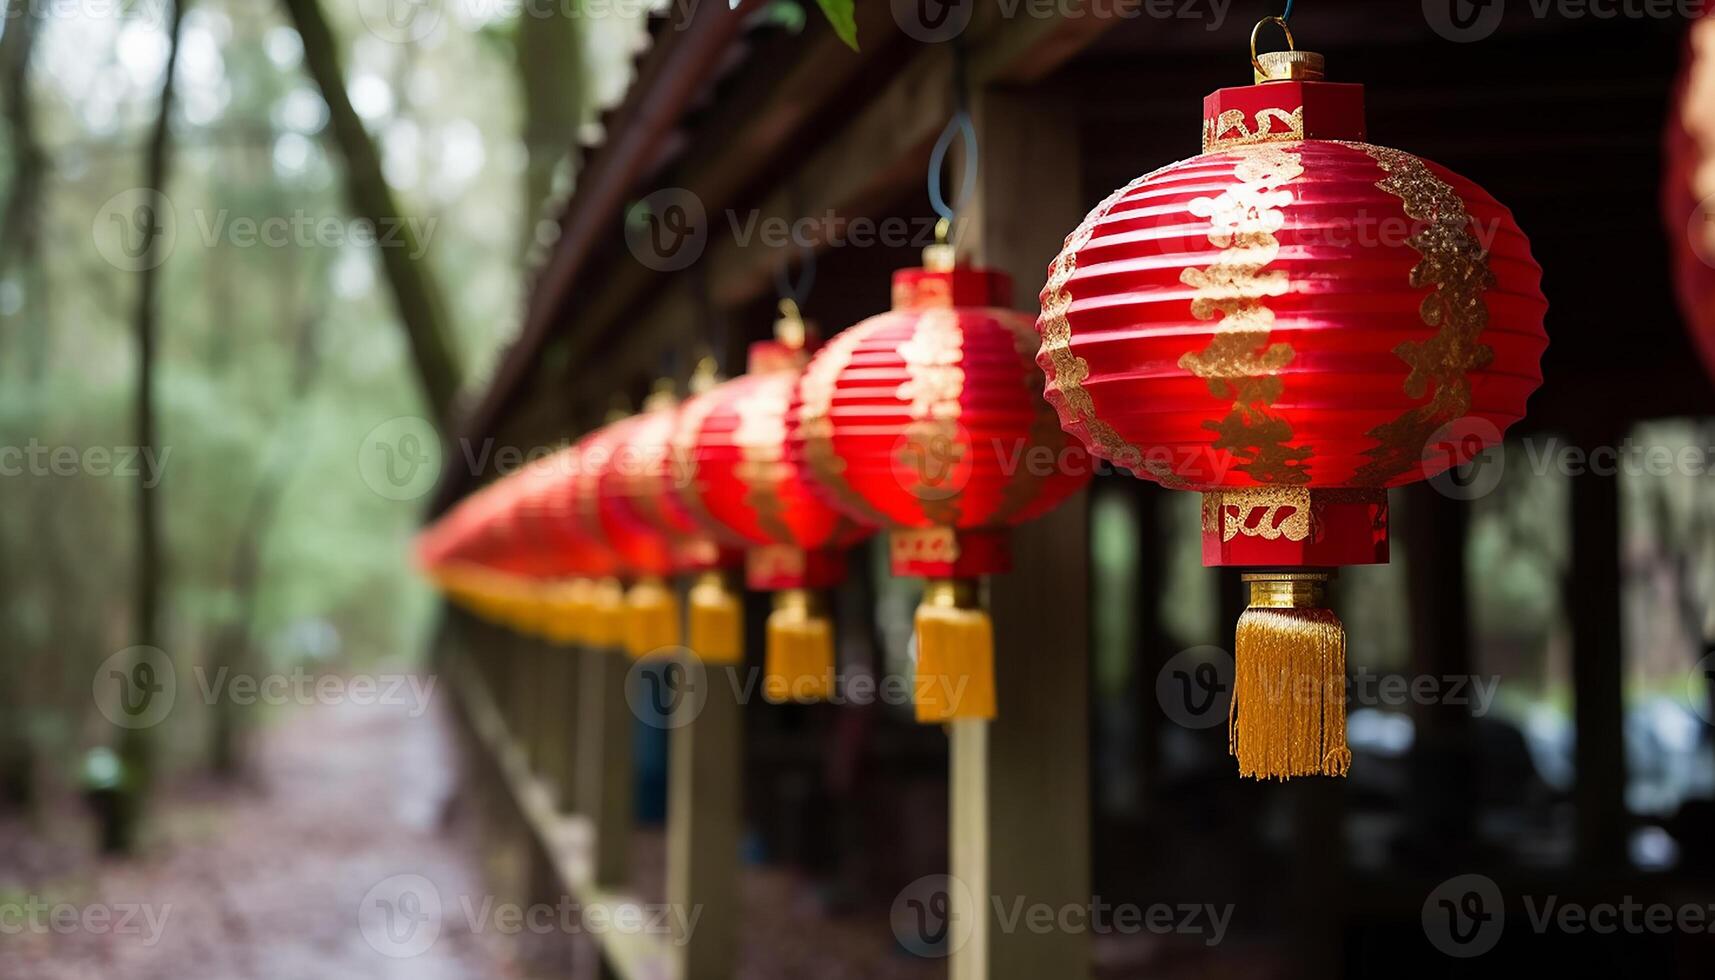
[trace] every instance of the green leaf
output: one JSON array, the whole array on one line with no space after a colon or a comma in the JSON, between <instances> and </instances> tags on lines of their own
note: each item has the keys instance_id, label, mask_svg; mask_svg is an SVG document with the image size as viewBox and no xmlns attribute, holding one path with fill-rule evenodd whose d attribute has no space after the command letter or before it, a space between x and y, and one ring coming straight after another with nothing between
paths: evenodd
<instances>
[{"instance_id":1,"label":"green leaf","mask_svg":"<svg viewBox=\"0 0 1715 980\"><path fill-rule=\"evenodd\" d=\"M854 0L816 0L839 38L854 51L859 50L855 20Z\"/></svg>"}]
</instances>

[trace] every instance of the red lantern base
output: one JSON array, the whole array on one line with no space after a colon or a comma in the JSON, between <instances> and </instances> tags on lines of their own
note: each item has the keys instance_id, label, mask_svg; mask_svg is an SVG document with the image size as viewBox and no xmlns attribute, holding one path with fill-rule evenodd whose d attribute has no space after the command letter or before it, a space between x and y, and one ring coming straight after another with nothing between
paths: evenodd
<instances>
[{"instance_id":1,"label":"red lantern base","mask_svg":"<svg viewBox=\"0 0 1715 980\"><path fill-rule=\"evenodd\" d=\"M1202 499L1203 561L1205 566L1290 567L1326 567L1386 563L1389 559L1387 491L1380 489L1283 487L1258 487L1207 491Z\"/></svg>"},{"instance_id":2,"label":"red lantern base","mask_svg":"<svg viewBox=\"0 0 1715 980\"><path fill-rule=\"evenodd\" d=\"M827 549L806 550L786 545L770 545L750 549L746 554L746 584L753 590L771 592L792 589L829 589L844 581L846 562L843 552Z\"/></svg>"},{"instance_id":3,"label":"red lantern base","mask_svg":"<svg viewBox=\"0 0 1715 980\"><path fill-rule=\"evenodd\" d=\"M894 576L939 579L967 579L1008 572L1011 568L1009 538L1007 529L964 530L947 527L898 529L888 533L891 570Z\"/></svg>"}]
</instances>

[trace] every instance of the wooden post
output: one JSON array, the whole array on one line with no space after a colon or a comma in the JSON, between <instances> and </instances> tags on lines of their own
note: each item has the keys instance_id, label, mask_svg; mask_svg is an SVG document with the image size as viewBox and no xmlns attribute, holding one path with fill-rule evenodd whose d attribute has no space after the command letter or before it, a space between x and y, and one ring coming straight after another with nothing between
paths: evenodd
<instances>
[{"instance_id":1,"label":"wooden post","mask_svg":"<svg viewBox=\"0 0 1715 980\"><path fill-rule=\"evenodd\" d=\"M614 888L627 885L633 812L633 715L625 693L630 662L617 648L590 649L583 657L577 741L577 809L590 820L594 836L591 873L597 886Z\"/></svg>"},{"instance_id":2,"label":"wooden post","mask_svg":"<svg viewBox=\"0 0 1715 980\"><path fill-rule=\"evenodd\" d=\"M991 580L990 603L995 626L998 717L993 723L964 722L951 725L951 871L977 905L970 937L952 956L950 974L956 980L1053 977L1073 980L1091 973L1089 932L1003 930L996 903L1088 907L1090 901L1089 716L1087 497L1082 492L1046 517L1014 531L1014 572ZM955 238L962 256L1013 275L1016 307L1032 310L1051 259L1089 207L1081 189L1077 118L1063 106L1008 92L984 90L971 108L981 156L976 185L961 214Z\"/></svg>"},{"instance_id":3,"label":"wooden post","mask_svg":"<svg viewBox=\"0 0 1715 980\"><path fill-rule=\"evenodd\" d=\"M549 644L538 649L539 678L536 693L535 730L533 755L538 776L546 786L556 808L563 811L571 808L573 797L571 778L579 659L577 646Z\"/></svg>"},{"instance_id":4,"label":"wooden post","mask_svg":"<svg viewBox=\"0 0 1715 980\"><path fill-rule=\"evenodd\" d=\"M1618 476L1587 473L1571 477L1571 580L1567 598L1572 630L1572 671L1576 730L1574 799L1576 808L1578 858L1582 867L1617 869L1625 862L1628 827L1624 794L1626 781L1623 724L1623 663L1621 622L1620 505ZM1617 445L1621 434L1599 425L1585 434L1584 444L1589 448Z\"/></svg>"},{"instance_id":5,"label":"wooden post","mask_svg":"<svg viewBox=\"0 0 1715 980\"><path fill-rule=\"evenodd\" d=\"M737 949L739 845L742 823L742 715L739 697L744 666L687 664L687 677L699 689L682 694L674 708L669 755L668 826L668 899L678 913L675 922L696 921L696 929L688 936L675 936L681 967L678 980L715 980L735 975Z\"/></svg>"}]
</instances>

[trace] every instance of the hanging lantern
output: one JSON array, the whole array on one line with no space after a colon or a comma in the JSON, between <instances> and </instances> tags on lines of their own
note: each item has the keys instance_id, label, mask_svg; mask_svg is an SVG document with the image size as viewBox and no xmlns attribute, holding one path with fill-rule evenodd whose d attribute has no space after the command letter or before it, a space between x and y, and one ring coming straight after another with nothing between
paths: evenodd
<instances>
[{"instance_id":1,"label":"hanging lantern","mask_svg":"<svg viewBox=\"0 0 1715 980\"><path fill-rule=\"evenodd\" d=\"M1108 197L1069 235L1042 293L1040 364L1063 425L1099 455L1166 486L1203 492L1204 564L1250 566L1251 605L1238 622L1230 742L1242 775L1260 777L1346 773L1344 630L1325 602L1334 567L1387 561L1387 488L1431 477L1474 456L1523 414L1527 397L1539 384L1546 304L1528 242L1506 209L1475 184L1406 152L1365 144L1362 86L1323 82L1321 56L1294 50L1256 57L1256 85L1218 90L1204 101L1203 154L1144 175Z\"/></svg>"},{"instance_id":2,"label":"hanging lantern","mask_svg":"<svg viewBox=\"0 0 1715 980\"><path fill-rule=\"evenodd\" d=\"M1684 59L1664 135L1664 175L1662 183L1662 203L1679 305L1709 372L1715 376L1715 18L1706 11L1689 28Z\"/></svg>"},{"instance_id":3,"label":"hanging lantern","mask_svg":"<svg viewBox=\"0 0 1715 980\"><path fill-rule=\"evenodd\" d=\"M539 591L532 580L538 555L524 545L511 521L516 484L498 480L467 498L427 533L419 548L420 561L441 590L477 614L522 632L535 632L543 627L543 614Z\"/></svg>"},{"instance_id":4,"label":"hanging lantern","mask_svg":"<svg viewBox=\"0 0 1715 980\"><path fill-rule=\"evenodd\" d=\"M602 537L631 572L631 585L625 592L621 645L634 656L681 644L678 602L666 579L678 570L673 544L661 529L647 521L634 507L632 482L639 463L631 438L644 416L632 416L611 423L585 439L575 498L588 519L593 517Z\"/></svg>"},{"instance_id":5,"label":"hanging lantern","mask_svg":"<svg viewBox=\"0 0 1715 980\"><path fill-rule=\"evenodd\" d=\"M522 537L539 556L531 570L539 580L539 594L545 635L554 643L604 645L609 640L591 623L598 613L598 593L619 569L617 557L592 535L576 513L573 504L573 486L582 459L578 447L567 446L510 477L518 482L515 523ZM617 591L610 584L605 591Z\"/></svg>"},{"instance_id":6,"label":"hanging lantern","mask_svg":"<svg viewBox=\"0 0 1715 980\"><path fill-rule=\"evenodd\" d=\"M601 444L607 459L596 462L597 494L603 530L640 573L627 594L627 649L636 657L683 644L677 597L667 579L679 573L699 576L690 591L692 648L702 657L720 663L742 658L741 604L721 570L739 559L686 511L674 487L680 479L673 466L672 437L678 423L679 406L669 389L659 388L646 403L644 412L603 429L610 441Z\"/></svg>"},{"instance_id":7,"label":"hanging lantern","mask_svg":"<svg viewBox=\"0 0 1715 980\"><path fill-rule=\"evenodd\" d=\"M943 244L925 251L925 267L899 270L893 276L893 309L840 332L812 358L798 384L788 423L793 462L810 470L825 501L862 524L888 528L892 572L929 580L916 617L917 657L915 704L920 722L995 716L992 627L979 599L979 577L1009 570L1008 526L1039 516L1079 488L1091 474L1084 452L1058 429L1053 412L1039 397L1041 374L1030 358L1036 347L1028 316L1010 310L1011 280L996 270L953 266L951 249Z\"/></svg>"},{"instance_id":8,"label":"hanging lantern","mask_svg":"<svg viewBox=\"0 0 1715 980\"><path fill-rule=\"evenodd\" d=\"M835 669L833 629L824 592L844 579L846 549L872 531L820 501L805 469L790 457L787 444L787 415L806 357L806 327L792 301L786 300L774 340L751 345L747 373L688 400L681 409L679 429L674 438L680 500L694 516L744 542L747 586L774 593L774 608L767 621L764 694L771 700L821 700L831 696Z\"/></svg>"}]
</instances>

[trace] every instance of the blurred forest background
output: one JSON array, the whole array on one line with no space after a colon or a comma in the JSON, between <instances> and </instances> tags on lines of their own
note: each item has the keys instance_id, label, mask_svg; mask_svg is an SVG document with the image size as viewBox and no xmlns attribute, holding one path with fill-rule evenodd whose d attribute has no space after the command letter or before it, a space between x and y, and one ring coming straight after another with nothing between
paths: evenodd
<instances>
[{"instance_id":1,"label":"blurred forest background","mask_svg":"<svg viewBox=\"0 0 1715 980\"><path fill-rule=\"evenodd\" d=\"M410 658L423 648L434 600L405 559L429 489L422 481L404 495L366 481L358 463L366 434L390 420L437 422L480 386L515 323L531 266L577 173L576 140L599 140L598 113L624 93L647 11L642 5L559 3L529 12L504 0L419 8L405 33L386 2L232 0L7 0L0 42L0 230L0 445L15 448L0 495L0 799L16 805L69 786L89 748L123 741L94 708L90 678L104 660L139 643L165 650L183 675L196 666L245 665L250 672ZM232 764L232 733L197 699L183 698L168 723L149 733L151 763L162 772ZM121 474L139 440L140 320L151 316L155 482L143 461ZM151 483L159 538L152 577L140 571L142 483ZM365 236L360 215L418 231L409 248ZM438 332L445 357L438 380L416 353L422 331ZM305 46L301 17L324 17L331 44ZM383 183L345 161L366 142ZM329 104L344 99L362 127L342 132ZM312 68L332 57L339 94L325 92ZM177 62L165 127L158 128L168 64ZM156 253L146 253L137 229L154 217ZM157 167L165 168L160 198L148 195ZM76 463L55 464L59 447L75 449Z\"/></svg>"}]
</instances>

